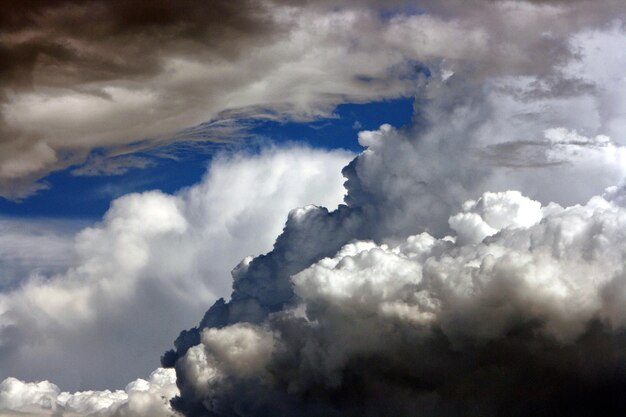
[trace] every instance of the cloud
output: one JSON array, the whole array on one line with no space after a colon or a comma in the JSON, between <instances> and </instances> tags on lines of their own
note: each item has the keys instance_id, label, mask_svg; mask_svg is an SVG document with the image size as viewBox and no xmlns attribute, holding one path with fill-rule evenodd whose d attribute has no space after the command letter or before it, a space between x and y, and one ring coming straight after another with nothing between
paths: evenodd
<instances>
[{"instance_id":1,"label":"cloud","mask_svg":"<svg viewBox=\"0 0 626 417\"><path fill-rule=\"evenodd\" d=\"M131 169L148 167L156 165L155 161L151 159L134 156L120 156L113 158L99 157L93 158L89 158L87 162L80 167L72 170L72 175L81 176L112 175L121 175L127 172Z\"/></svg>"},{"instance_id":2,"label":"cloud","mask_svg":"<svg viewBox=\"0 0 626 417\"><path fill-rule=\"evenodd\" d=\"M169 141L184 139L222 140L222 132L209 129L201 136L178 135L181 131L213 119L220 119L223 111L234 110L246 114L264 113L266 108L286 109L292 106L294 115L325 113L348 96L355 100L397 95L406 88L395 88L385 94L377 87L350 81L353 72L332 62L341 52L332 46L337 38L335 24L342 22L351 26L361 19L356 12L343 12L330 15L260 1L214 2L210 3L187 0L174 6L167 2L132 2L120 4L98 1L86 3L68 1L30 3L24 6L7 8L0 40L0 65L3 76L0 133L2 195L16 199L36 189L24 187L49 172L84 160L93 148L127 150L139 141L144 141L143 148L161 146ZM384 73L387 64L382 61L372 72Z\"/></svg>"},{"instance_id":3,"label":"cloud","mask_svg":"<svg viewBox=\"0 0 626 417\"><path fill-rule=\"evenodd\" d=\"M114 201L101 222L74 233L51 230L51 226L22 228L19 222L5 231L0 242L0 259L13 268L3 271L3 280L14 274L13 285L0 292L0 362L4 373L25 380L49 379L66 389L86 389L121 386L138 375L146 374L158 364L158 358L179 329L192 323L211 302L229 294L229 272L243 256L270 251L273 239L280 231L291 208L309 204L321 204L332 207L340 203L344 192L340 170L353 155L344 151L328 151L297 147L263 149L258 155L239 153L217 155L202 182L172 195L156 191L126 195Z\"/></svg>"},{"instance_id":4,"label":"cloud","mask_svg":"<svg viewBox=\"0 0 626 417\"><path fill-rule=\"evenodd\" d=\"M0 279L0 292L19 285L24 278L32 275L47 276L60 272L66 268L71 258L72 236L87 224L83 221L77 220L54 220L20 219L4 217L0 217Z\"/></svg>"},{"instance_id":5,"label":"cloud","mask_svg":"<svg viewBox=\"0 0 626 417\"><path fill-rule=\"evenodd\" d=\"M616 415L622 410L617 399L626 379L621 360L624 341L621 295L623 276L623 209L621 187L605 188L624 182L623 140L613 127L621 125L624 118L601 103L622 103L623 93L612 93L625 79L612 68L623 60L623 26L591 11L576 21L573 11L585 11L584 3L472 2L444 2L453 15L425 20L426 45L462 32L476 48L452 48L417 93L413 125L398 130L389 125L359 133L359 143L367 149L342 170L347 179L346 205L333 211L314 207L292 211L271 252L254 258L245 258L234 271L231 301L219 300L205 314L198 326L182 332L162 359L163 366L176 368L181 395L172 402L186 416L207 415L466 415L586 415L601 409ZM246 352L259 372L241 374L227 367L222 347L207 342L209 333L231 341L236 352L242 331L264 342L257 352ZM415 23L419 17L398 16L389 37L421 36ZM598 38L609 44L615 57L602 77L596 69ZM498 33L506 46L483 54L478 46ZM547 35L539 29L557 14L566 20ZM500 31L511 26L516 40ZM450 32L430 39L442 27ZM464 23L482 22L468 29Z\"/></svg>"},{"instance_id":6,"label":"cloud","mask_svg":"<svg viewBox=\"0 0 626 417\"><path fill-rule=\"evenodd\" d=\"M107 2L40 2L9 9L0 39L4 53L0 136L0 193L7 198L20 198L41 188L36 181L51 172L84 161L93 149L109 149L113 154L132 151L140 141L144 150L181 140L224 140L223 132L210 129L196 136L180 133L191 127L226 117L314 118L329 113L335 105L349 101L361 102L414 94L421 65L449 74L469 68L475 77L502 75L535 77L535 87L529 95L568 95L570 90L589 91L595 88L579 75L561 72L557 65L578 55L570 40L571 33L605 26L608 19L618 19L624 12L622 2L607 0L590 8L587 2L448 1L423 3L428 13L405 13L407 3L390 4L383 2L352 3L239 1L207 3L188 0L174 8L167 2L111 4Z\"/></svg>"},{"instance_id":7,"label":"cloud","mask_svg":"<svg viewBox=\"0 0 626 417\"><path fill-rule=\"evenodd\" d=\"M541 206L539 202L529 200L516 191L508 191L503 193L486 193L477 201L468 201L463 204L464 212L451 216L448 222L450 226L457 234L457 242L462 243L479 243L489 236L495 235L500 230L504 228L527 227L532 226L540 222L542 218Z\"/></svg>"},{"instance_id":8,"label":"cloud","mask_svg":"<svg viewBox=\"0 0 626 417\"><path fill-rule=\"evenodd\" d=\"M14 413L8 415L49 416L69 417L76 416L123 417L171 417L177 414L170 407L169 400L177 394L176 378L173 370L159 368L151 373L148 379L138 379L128 384L124 390L104 391L61 392L57 386L47 381L35 383L27 383L14 378L8 378L0 383L0 410L3 414Z\"/></svg>"},{"instance_id":9,"label":"cloud","mask_svg":"<svg viewBox=\"0 0 626 417\"><path fill-rule=\"evenodd\" d=\"M12 128L46 125L62 130L53 117L68 107L85 109L63 138L66 147L86 132L96 132L89 142L124 147L122 136L150 135L212 115L263 114L268 107L281 117L316 117L344 99L363 101L417 91L413 124L400 130L388 125L358 134L364 151L343 168L347 191L345 204L336 207L305 206L293 210L270 251L271 233L278 233L279 224L266 234L256 230L276 210L261 197L255 206L242 206L262 183L275 202L298 191L326 193L326 182L304 181L293 170L308 167L292 153L254 169L213 171L201 185L172 196L154 192L117 199L101 225L82 231L75 244L80 263L48 284L33 281L0 301L4 314L5 364L28 363L31 370L54 364L67 374L74 369L52 355L19 349L23 340L46 347L41 335L55 334L74 365L106 381L106 372L124 379L130 367L115 360L136 349L149 349L179 321L173 314L194 309L228 291L226 279L202 288L201 276L225 276L226 254L235 253L222 237L233 237L234 247L265 235L265 255L244 257L232 272L232 297L215 302L196 327L182 331L162 360L162 366L176 369L179 394L170 404L185 415L468 415L556 415L623 414L621 398L626 379L624 365L624 192L623 91L624 37L622 2L450 0L420 3L424 10L386 14L357 6L331 7L324 1L297 8L287 2L268 5L270 20L282 30L261 38L254 52L210 61L177 56L163 61L163 71L150 76L160 90L145 91L128 82L102 86L100 96L79 92L50 98L39 90L10 96L11 109L4 114ZM211 247L221 266L212 270L200 248ZM105 370L93 363L94 351L110 354ZM284 190L263 176L276 172L290 185ZM116 131L102 128L117 112L124 113ZM137 126L132 110L155 109ZM94 338L87 359L81 360L86 338ZM159 105L162 90L171 99L163 110ZM172 305L166 318L154 306ZM130 326L127 317L141 318L141 325ZM111 344L122 333L125 346ZM32 167L45 164L43 151ZM191 109L180 116L178 102Z\"/></svg>"},{"instance_id":10,"label":"cloud","mask_svg":"<svg viewBox=\"0 0 626 417\"><path fill-rule=\"evenodd\" d=\"M498 415L505 411L514 415L543 414L584 415L599 408L615 414L620 408L616 390L626 379L622 362L625 320L620 302L624 283L624 237L626 208L597 196L586 204L564 208L554 204L538 208L539 204L515 192L488 193L466 207L482 207L476 218L490 225L495 233L484 240L463 244L451 236L438 239L426 233L410 236L398 245L378 244L371 241L355 241L343 247L334 256L321 259L291 278L296 296L292 302L257 325L236 323L218 329L204 328L200 341L175 363L182 395L172 403L187 415L256 415L267 412L276 415L378 415L383 412L398 415L466 415L468 410L481 415ZM498 224L498 214L515 211L520 221Z\"/></svg>"}]
</instances>

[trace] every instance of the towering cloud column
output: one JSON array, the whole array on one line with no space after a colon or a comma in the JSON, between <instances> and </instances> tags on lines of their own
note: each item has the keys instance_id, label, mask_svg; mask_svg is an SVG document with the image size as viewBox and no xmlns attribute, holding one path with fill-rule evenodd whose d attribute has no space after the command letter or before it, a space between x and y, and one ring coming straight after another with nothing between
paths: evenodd
<instances>
[{"instance_id":1,"label":"towering cloud column","mask_svg":"<svg viewBox=\"0 0 626 417\"><path fill-rule=\"evenodd\" d=\"M625 80L611 66L626 59L623 50L613 49L615 60L600 74L595 63L599 45L615 46L624 29L601 12L593 13L581 2L477 2L449 3L444 11L433 4L434 13L453 13L457 28L474 23L488 40L501 35L503 44L491 54L432 59L416 100L413 124L401 130L385 124L377 130L360 132L359 141L366 149L345 168L347 194L344 206L331 212L321 208L295 209L270 253L242 261L233 271L233 291L230 301L220 300L207 312L198 327L181 333L173 350L163 356L163 365L175 367L181 392L172 404L187 415L357 415L586 415L601 411L614 415L626 410L621 398L626 382L623 294L626 212L621 185L625 172L625 150L619 129L620 117L605 104L625 102L611 91ZM562 16L562 26L545 26L547 16ZM443 28L434 24L415 28L425 31ZM396 25L415 23L408 17L397 20ZM491 14L492 20L484 20L475 10ZM617 5L606 1L604 12ZM406 46L420 49L417 41Z\"/></svg>"}]
</instances>

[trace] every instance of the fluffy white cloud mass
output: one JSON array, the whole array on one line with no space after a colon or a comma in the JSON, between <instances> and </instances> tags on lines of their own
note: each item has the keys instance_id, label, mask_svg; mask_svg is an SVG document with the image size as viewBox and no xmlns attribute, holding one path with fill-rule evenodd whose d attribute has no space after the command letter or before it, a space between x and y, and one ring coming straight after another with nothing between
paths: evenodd
<instances>
[{"instance_id":1,"label":"fluffy white cloud mass","mask_svg":"<svg viewBox=\"0 0 626 417\"><path fill-rule=\"evenodd\" d=\"M172 410L169 402L178 392L175 373L172 369L159 368L151 373L148 380L138 379L128 384L124 390L106 391L61 392L55 384L45 381L34 383L27 383L14 378L7 378L0 385L0 414L11 416L41 416L70 417L82 416L105 417L173 417L178 414Z\"/></svg>"},{"instance_id":2,"label":"fluffy white cloud mass","mask_svg":"<svg viewBox=\"0 0 626 417\"><path fill-rule=\"evenodd\" d=\"M87 389L123 386L126 382L155 368L160 355L180 329L193 323L206 307L218 298L227 296L230 286L229 271L242 257L269 251L291 208L309 204L317 204L333 207L341 202L344 191L340 170L352 156L349 152L293 148L266 149L257 155L240 153L216 157L202 182L173 195L155 191L127 195L114 201L101 223L83 229L73 239L47 234L34 237L25 230L18 234L4 234L0 254L10 263L33 245L41 248L28 254L27 265L46 264L50 258L65 262L47 275L44 270L0 293L0 366L3 375L28 380L50 379L65 389Z\"/></svg>"}]
</instances>

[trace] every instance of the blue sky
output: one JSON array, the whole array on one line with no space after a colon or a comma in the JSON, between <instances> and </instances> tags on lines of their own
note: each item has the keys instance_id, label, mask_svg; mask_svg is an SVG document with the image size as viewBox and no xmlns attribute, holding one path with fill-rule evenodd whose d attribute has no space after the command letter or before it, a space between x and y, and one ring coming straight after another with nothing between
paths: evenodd
<instances>
[{"instance_id":1,"label":"blue sky","mask_svg":"<svg viewBox=\"0 0 626 417\"><path fill-rule=\"evenodd\" d=\"M156 189L170 193L200 181L213 154L225 149L253 149L264 144L304 143L315 148L334 149L338 148L359 152L362 148L357 141L358 130L376 130L382 123L388 123L396 127L402 127L410 122L413 109L413 98L399 98L367 103L349 103L339 105L330 117L307 122L253 120L245 123L249 128L247 136L236 144L231 144L195 143L191 150L179 152L177 159L153 157L155 151L150 155L142 155L149 157L153 164L144 168L132 168L120 175L77 176L72 174L75 166L51 174L43 179L50 187L20 201L13 201L0 197L0 215L11 217L27 217L88 219L95 220L100 218L109 206L111 200L128 193ZM185 143L171 146L185 148Z\"/></svg>"}]
</instances>

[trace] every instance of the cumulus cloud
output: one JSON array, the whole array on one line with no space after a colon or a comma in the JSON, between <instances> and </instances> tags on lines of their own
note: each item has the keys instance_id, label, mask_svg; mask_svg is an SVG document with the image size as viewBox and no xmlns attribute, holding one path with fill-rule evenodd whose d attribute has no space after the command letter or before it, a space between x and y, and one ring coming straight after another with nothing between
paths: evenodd
<instances>
[{"instance_id":1,"label":"cumulus cloud","mask_svg":"<svg viewBox=\"0 0 626 417\"><path fill-rule=\"evenodd\" d=\"M293 211L270 253L254 258L246 258L234 269L231 301L220 300L207 311L197 327L182 332L162 359L163 366L175 367L181 392L172 405L186 415L469 415L587 415L602 409L617 415L622 408L618 399L626 377L621 361L624 342L621 289L623 277L623 189L618 186L624 180L624 144L619 127L624 118L604 103L620 104L625 97L613 89L625 80L616 70L624 58L620 4L604 1L598 14L587 9L587 2L452 2L426 3L435 13L396 17L387 37L424 36L403 46L421 45L426 56L438 56L430 76L422 78L412 125L399 130L389 125L359 133L359 143L367 149L342 170L347 179L346 204L333 211L312 207ZM207 334L219 334L235 348L243 333L261 342L258 353L245 352L259 371L243 375L228 368L223 347L208 343ZM449 48L449 56L437 55L440 47L428 41L456 39L455 30L464 34L465 47ZM599 39L612 50L613 60L604 60L607 71L596 69ZM494 47L493 39L503 42L494 52L480 46Z\"/></svg>"},{"instance_id":2,"label":"cumulus cloud","mask_svg":"<svg viewBox=\"0 0 626 417\"><path fill-rule=\"evenodd\" d=\"M126 195L114 201L101 222L78 231L76 235L50 232L38 235L34 224L18 233L6 229L0 241L0 259L18 269L2 271L6 277L28 271L30 275L17 276L0 294L0 366L5 374L25 380L49 379L66 389L88 389L120 386L155 367L160 355L180 328L188 326L217 298L227 296L230 285L229 271L242 257L267 252L292 208L309 204L336 206L340 203L344 192L340 170L353 155L344 151L327 151L296 147L264 149L257 155L242 153L217 155L202 182L172 195L156 191Z\"/></svg>"},{"instance_id":3,"label":"cumulus cloud","mask_svg":"<svg viewBox=\"0 0 626 417\"><path fill-rule=\"evenodd\" d=\"M296 297L291 304L258 324L236 324L202 331L200 344L189 349L176 364L182 396L173 401L187 415L257 415L264 412L274 415L443 415L499 415L503 413L515 415L584 415L602 408L613 414L622 408L618 392L626 378L623 362L625 316L619 302L624 284L624 237L626 208L598 195L585 204L564 208L553 203L544 207L514 191L487 194L466 204L483 224L489 222L494 234L479 241L462 243L449 236L439 239L423 232L395 245L358 241L348 244L331 257L323 258L291 278ZM463 233L473 235L482 233L483 225L476 222L474 234L465 223ZM513 212L515 221L498 223L499 215Z\"/></svg>"},{"instance_id":4,"label":"cumulus cloud","mask_svg":"<svg viewBox=\"0 0 626 417\"><path fill-rule=\"evenodd\" d=\"M487 237L495 234L503 228L518 227L528 227L538 223L542 217L541 206L539 202L530 200L522 196L520 192L512 191L501 193L486 193L477 201L468 201L463 204L464 211L449 218L449 225L457 234L457 242L462 243L479 243Z\"/></svg>"},{"instance_id":5,"label":"cumulus cloud","mask_svg":"<svg viewBox=\"0 0 626 417\"><path fill-rule=\"evenodd\" d=\"M151 373L148 379L138 379L128 384L124 390L108 391L101 391L63 392L54 384L48 381L33 383L26 382L13 378L8 378L0 383L0 412L9 416L54 416L62 417L85 416L110 417L173 417L178 414L171 408L169 401L178 393L175 372L170 369L159 368Z\"/></svg>"},{"instance_id":6,"label":"cumulus cloud","mask_svg":"<svg viewBox=\"0 0 626 417\"><path fill-rule=\"evenodd\" d=\"M623 1L420 1L419 14L400 9L390 14L345 3L333 8L328 2L265 3L268 18L278 31L259 38L256 50L235 56L190 60L188 55L164 56L162 70L148 76L162 89L146 91L118 81L99 86L110 103L101 108L98 95L60 93L51 99L39 90L13 93L4 116L12 130L30 125L32 139L18 149L36 149L31 173L50 167L58 145L37 136L43 123L64 135L63 146L70 146L87 132L96 132L87 143L123 147L122 136L152 135L230 110L229 115L271 111L294 118L315 117L342 100L364 101L417 90L413 124L400 130L389 125L359 133L359 143L367 149L343 168L347 191L344 204L334 207L307 206L292 210L272 249L264 255L243 258L233 271L231 300L218 299L195 327L180 333L172 349L162 356L162 366L176 370L179 395L172 399L172 408L188 416L253 415L558 415L623 414L624 360L624 189L623 88L624 47ZM101 225L87 229L77 237L78 265L46 285L33 281L0 301L5 320L3 341L37 340L36 335L57 332L65 342L90 335L102 345L104 338L87 329L113 328L132 346L149 347L174 319L154 320L161 299L172 300L170 316L193 300L198 306L227 291L227 280L203 288L196 277L223 273L222 266L212 271L197 248L211 246L217 258L235 264L223 236L259 239L246 219L264 219L274 208L261 204L235 211L235 217L222 217L242 196L255 195L266 174L279 170L291 193L315 188L316 180L303 181L295 171L307 167L290 152L283 171L280 158L253 170L213 172L201 185L171 196L156 192L117 199ZM52 119L68 106L83 108L69 130ZM98 128L118 111L125 113L116 131ZM134 109L154 108L143 126L135 123ZM125 332L129 316L152 318ZM8 164L7 175L22 179L29 175ZM2 348L18 357L26 353L10 343ZM106 363L117 376L125 376L115 360ZM181 117L177 102L196 104ZM42 368L37 353L23 360ZM170 98L164 111L159 106L162 91ZM244 192L223 194L224 183ZM75 366L90 367L74 352ZM48 354L47 362L62 363ZM104 351L116 354L110 343Z\"/></svg>"}]
</instances>

